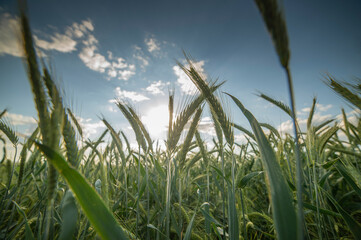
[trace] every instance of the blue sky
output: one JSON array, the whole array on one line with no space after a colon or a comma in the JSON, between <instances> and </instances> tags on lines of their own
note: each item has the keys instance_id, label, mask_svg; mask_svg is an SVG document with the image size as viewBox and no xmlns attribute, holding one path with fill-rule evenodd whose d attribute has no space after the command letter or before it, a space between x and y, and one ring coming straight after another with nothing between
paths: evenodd
<instances>
[{"instance_id":1,"label":"blue sky","mask_svg":"<svg viewBox=\"0 0 361 240\"><path fill-rule=\"evenodd\" d=\"M113 102L114 98L124 99L135 107L148 127L154 139L163 137L165 130L168 89L175 89L177 103L190 94L186 87L190 82L176 65L176 60L184 63L183 49L192 56L200 72L212 79L227 80L221 90L233 94L262 122L267 122L288 132L291 125L287 116L279 110L255 95L259 90L288 104L288 95L285 75L280 66L270 38L254 2L250 0L238 1L88 1L53 1L37 0L28 2L29 18L38 50L51 64L59 86L64 90L64 101L79 118L89 137L94 137L105 128L98 117L102 115L116 128L124 130L132 138L128 124ZM315 122L339 115L341 106L352 112L322 81L327 72L341 80L349 81L361 75L361 2L357 0L339 1L301 1L283 1L290 41L291 57L291 67L300 122L305 119L313 97L317 96L319 105ZM0 110L7 108L9 112L7 117L18 131L27 135L35 125L36 113L30 88L17 43L16 31L18 26L16 1L0 0ZM226 105L234 121L248 128L248 123L230 100ZM202 122L204 132L211 133L209 115L204 112Z\"/></svg>"}]
</instances>

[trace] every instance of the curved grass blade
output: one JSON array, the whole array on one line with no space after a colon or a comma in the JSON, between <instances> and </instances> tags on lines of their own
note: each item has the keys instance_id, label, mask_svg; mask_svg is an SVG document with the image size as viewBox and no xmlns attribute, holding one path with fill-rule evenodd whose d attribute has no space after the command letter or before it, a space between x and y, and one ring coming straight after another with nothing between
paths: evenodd
<instances>
[{"instance_id":1,"label":"curved grass blade","mask_svg":"<svg viewBox=\"0 0 361 240\"><path fill-rule=\"evenodd\" d=\"M336 217L342 217L339 213L326 209L322 208L318 208L315 206L306 202L304 202L304 207L310 210L312 210L316 212L317 212L317 210L322 214L331 216Z\"/></svg>"},{"instance_id":2,"label":"curved grass blade","mask_svg":"<svg viewBox=\"0 0 361 240\"><path fill-rule=\"evenodd\" d=\"M240 180L239 185L240 188L244 188L252 178L257 176L263 173L263 171L258 171L256 172L252 172L246 175Z\"/></svg>"},{"instance_id":3,"label":"curved grass blade","mask_svg":"<svg viewBox=\"0 0 361 240\"><path fill-rule=\"evenodd\" d=\"M353 189L359 196L360 198L361 196L361 190L358 186L356 182L354 180L352 176L349 172L347 168L342 164L339 162L338 161L335 165L335 167L338 171L343 177L346 181ZM357 170L354 172L358 173Z\"/></svg>"},{"instance_id":4,"label":"curved grass blade","mask_svg":"<svg viewBox=\"0 0 361 240\"><path fill-rule=\"evenodd\" d=\"M253 134L249 131L241 126L237 124L233 123L234 128L235 128L243 132L253 139L254 141L255 139L255 138Z\"/></svg>"},{"instance_id":5,"label":"curved grass blade","mask_svg":"<svg viewBox=\"0 0 361 240\"><path fill-rule=\"evenodd\" d=\"M165 238L166 238L166 234L165 236L158 228L151 224L148 224L147 227L151 229L153 229L163 236Z\"/></svg>"},{"instance_id":6,"label":"curved grass blade","mask_svg":"<svg viewBox=\"0 0 361 240\"><path fill-rule=\"evenodd\" d=\"M355 239L360 240L361 238L361 225L357 222L356 222L354 218L341 207L337 202L328 192L321 188L320 188L341 215L344 220L348 226L353 235L354 235Z\"/></svg>"},{"instance_id":7,"label":"curved grass blade","mask_svg":"<svg viewBox=\"0 0 361 240\"><path fill-rule=\"evenodd\" d=\"M75 232L77 225L78 214L78 210L76 205L75 198L71 190L68 190L65 194L63 199L62 210L62 224L61 228L62 228L59 238L59 240L62 240L73 239L73 235Z\"/></svg>"},{"instance_id":8,"label":"curved grass blade","mask_svg":"<svg viewBox=\"0 0 361 240\"><path fill-rule=\"evenodd\" d=\"M282 173L279 163L278 163L274 152L255 117L248 111L238 99L231 95L228 94L236 104L242 111L248 120L251 126L258 144L261 155L261 159L263 163L269 183L270 200L271 200L273 211L273 217L277 233L279 239L297 239L297 222L295 210L293 204L290 190Z\"/></svg>"},{"instance_id":9,"label":"curved grass blade","mask_svg":"<svg viewBox=\"0 0 361 240\"><path fill-rule=\"evenodd\" d=\"M207 202L205 202L201 205L200 210L202 213L205 219L206 219L210 222L213 223L218 226L222 226L223 228L223 225L213 217L209 211L209 209L207 211L207 207L209 208L209 203ZM204 210L203 208L204 206Z\"/></svg>"},{"instance_id":10,"label":"curved grass blade","mask_svg":"<svg viewBox=\"0 0 361 240\"><path fill-rule=\"evenodd\" d=\"M128 238L121 226L118 223L99 196L91 186L80 173L73 168L66 162L64 158L50 148L46 146L39 143L36 143L40 150L46 155L48 159L55 167L58 171L65 179L72 190L79 203L90 222L92 224L96 231L102 239L128 239Z\"/></svg>"},{"instance_id":11,"label":"curved grass blade","mask_svg":"<svg viewBox=\"0 0 361 240\"><path fill-rule=\"evenodd\" d=\"M12 201L16 207L19 213L23 216L25 224L25 240L35 240L33 233L31 230L28 220L25 213L18 204L14 201Z\"/></svg>"},{"instance_id":12,"label":"curved grass blade","mask_svg":"<svg viewBox=\"0 0 361 240\"><path fill-rule=\"evenodd\" d=\"M185 235L183 239L184 240L190 240L192 235L192 230L194 223L195 217L197 213L197 210L196 210L193 215L190 222L187 227Z\"/></svg>"},{"instance_id":13,"label":"curved grass blade","mask_svg":"<svg viewBox=\"0 0 361 240\"><path fill-rule=\"evenodd\" d=\"M228 187L228 218L229 232L228 230L229 238L232 240L236 240L240 238L239 233L239 222L237 212L235 194L234 189L233 191L232 187Z\"/></svg>"}]
</instances>

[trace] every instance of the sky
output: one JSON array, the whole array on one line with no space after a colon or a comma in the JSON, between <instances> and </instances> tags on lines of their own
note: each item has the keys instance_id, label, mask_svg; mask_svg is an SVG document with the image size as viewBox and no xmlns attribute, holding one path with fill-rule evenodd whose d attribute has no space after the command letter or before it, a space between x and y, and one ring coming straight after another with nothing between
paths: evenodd
<instances>
[{"instance_id":1,"label":"sky","mask_svg":"<svg viewBox=\"0 0 361 240\"><path fill-rule=\"evenodd\" d=\"M260 14L252 0L228 1L199 0L167 1L124 1L96 0L62 1L28 0L28 13L37 51L50 65L58 86L62 89L64 102L74 112L89 138L95 139L105 128L100 119L103 115L117 130L123 130L134 142L134 136L126 120L114 103L115 98L127 101L136 109L154 139L164 139L166 133L168 94L170 89L175 91L175 106L180 106L196 92L191 82L177 65L177 61L186 65L183 50L190 55L198 71L210 80L226 81L220 91L222 102L233 121L249 129L249 125L239 109L221 92L227 92L237 97L255 116L261 122L267 122L283 132L291 131L291 120L280 110L256 95L261 92L289 104L286 78ZM324 80L328 73L337 79L350 82L361 75L361 0L302 1L289 0L283 2L289 37L291 56L290 66L294 84L299 123L304 126L313 97L317 97L318 103L314 119L316 124L330 118L340 119L341 108L345 108L349 117L355 117L352 109L324 84ZM0 111L6 108L8 112L6 118L21 135L29 135L36 125L37 116L18 41L18 15L17 1L0 0ZM206 138L214 136L209 115L206 110L201 119L201 129ZM237 132L236 140L243 137Z\"/></svg>"}]
</instances>

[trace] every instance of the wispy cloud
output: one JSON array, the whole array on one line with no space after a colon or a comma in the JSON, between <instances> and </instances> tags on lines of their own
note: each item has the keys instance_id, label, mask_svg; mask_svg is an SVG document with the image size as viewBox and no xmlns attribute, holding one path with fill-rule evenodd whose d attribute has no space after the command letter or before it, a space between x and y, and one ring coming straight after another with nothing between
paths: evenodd
<instances>
[{"instance_id":1,"label":"wispy cloud","mask_svg":"<svg viewBox=\"0 0 361 240\"><path fill-rule=\"evenodd\" d=\"M205 117L201 119L198 125L198 131L205 134L212 136L216 136L216 134L213 121L210 117Z\"/></svg>"},{"instance_id":2,"label":"wispy cloud","mask_svg":"<svg viewBox=\"0 0 361 240\"><path fill-rule=\"evenodd\" d=\"M23 56L23 52L21 46L19 42L20 36L20 28L18 20L16 17L12 16L8 13L0 13L0 56L6 54L14 56L19 57Z\"/></svg>"},{"instance_id":3,"label":"wispy cloud","mask_svg":"<svg viewBox=\"0 0 361 240\"><path fill-rule=\"evenodd\" d=\"M96 49L97 50L96 46L90 46L88 47L84 47L82 50L79 54L80 59L83 61L86 66L92 70L97 71L102 73L111 66L110 62L108 62L104 56L98 53L95 53ZM116 77L116 72L115 75Z\"/></svg>"},{"instance_id":4,"label":"wispy cloud","mask_svg":"<svg viewBox=\"0 0 361 240\"><path fill-rule=\"evenodd\" d=\"M90 138L99 133L99 130L105 128L105 127L102 121L94 121L94 120L90 118L84 119L86 118L76 117L83 131L83 137L86 138Z\"/></svg>"},{"instance_id":5,"label":"wispy cloud","mask_svg":"<svg viewBox=\"0 0 361 240\"><path fill-rule=\"evenodd\" d=\"M334 106L331 104L326 105L317 103L316 104L315 110L321 112L325 112L332 108ZM311 110L311 108L310 107L307 107L300 110L302 111L297 114L309 113Z\"/></svg>"},{"instance_id":6,"label":"wispy cloud","mask_svg":"<svg viewBox=\"0 0 361 240\"><path fill-rule=\"evenodd\" d=\"M333 119L336 121L331 122L328 126L332 126L336 123L338 127L343 128L344 128L345 125L343 119L343 115L339 114L335 116L330 114L322 113L324 112L331 108L330 105L322 105L324 106L320 108L324 110L325 111L321 111L321 113L315 113L312 120L312 125L316 126L329 120ZM283 134L287 133L293 135L293 125L292 120L288 120L286 121L281 123L277 128L279 132ZM351 124L357 125L359 117L361 113L361 111L357 110L353 110L351 111L346 113L347 119ZM298 123L302 131L306 131L307 127L307 118L298 118ZM338 131L337 134L339 138L344 139L346 138L346 134L342 131Z\"/></svg>"},{"instance_id":7,"label":"wispy cloud","mask_svg":"<svg viewBox=\"0 0 361 240\"><path fill-rule=\"evenodd\" d=\"M180 87L181 90L184 94L191 95L195 94L197 90L196 89L196 88L192 82L189 78L184 72L178 65L174 66L173 67L173 71L174 73L177 77L177 83ZM192 62L193 65L199 74L205 78L206 78L206 75L204 71L204 66L205 62L206 61L202 60L197 62ZM184 66L187 68L190 66L187 64Z\"/></svg>"},{"instance_id":8,"label":"wispy cloud","mask_svg":"<svg viewBox=\"0 0 361 240\"><path fill-rule=\"evenodd\" d=\"M134 91L121 90L120 87L116 87L115 91L116 97L118 97L120 99L128 99L134 102L140 102L144 101L149 100L149 98L142 94ZM110 100L110 102L114 102L114 100Z\"/></svg>"},{"instance_id":9,"label":"wispy cloud","mask_svg":"<svg viewBox=\"0 0 361 240\"><path fill-rule=\"evenodd\" d=\"M324 122L333 118L334 117L330 114L321 114L316 112L313 116L312 120L312 124L315 125L320 124ZM293 124L292 120L288 120L286 121L281 123L278 127L278 131L284 134L285 133L293 134ZM307 118L298 118L298 123L301 129L302 130L306 130L307 124Z\"/></svg>"},{"instance_id":10,"label":"wispy cloud","mask_svg":"<svg viewBox=\"0 0 361 240\"><path fill-rule=\"evenodd\" d=\"M7 112L5 116L9 119L10 123L15 126L28 125L32 125L37 124L36 120L33 117L27 116L20 114L11 113Z\"/></svg>"},{"instance_id":11,"label":"wispy cloud","mask_svg":"<svg viewBox=\"0 0 361 240\"><path fill-rule=\"evenodd\" d=\"M82 38L86 35L91 35L90 32L94 30L93 24L92 24L91 20L84 20L80 23L75 22L70 26L66 27L65 33L56 32L52 35L46 34L41 40L39 36L34 36L34 39L37 46L44 50L53 50L61 52L71 52L77 50L76 47L78 43L78 39ZM44 37L48 39L49 40L45 40Z\"/></svg>"},{"instance_id":12,"label":"wispy cloud","mask_svg":"<svg viewBox=\"0 0 361 240\"><path fill-rule=\"evenodd\" d=\"M45 50L53 50L61 52L71 52L76 50L77 42L75 39L80 37L84 35L84 31L90 30L92 26L90 21L84 21L80 24L74 23L72 27L68 27L64 33L56 32L52 34L43 34L39 33L33 36L36 47ZM23 53L21 45L21 36L20 29L19 18L8 13L1 13L0 18L0 55L7 54L19 57L23 56Z\"/></svg>"},{"instance_id":13,"label":"wispy cloud","mask_svg":"<svg viewBox=\"0 0 361 240\"><path fill-rule=\"evenodd\" d=\"M70 37L80 38L84 36L84 32L85 33L89 31L93 31L94 29L94 27L91 21L91 20L87 19L89 20L84 20L80 23L74 23L66 29L66 35L68 35Z\"/></svg>"},{"instance_id":14,"label":"wispy cloud","mask_svg":"<svg viewBox=\"0 0 361 240\"><path fill-rule=\"evenodd\" d=\"M154 82L149 85L145 90L151 94L154 95L165 95L164 90L164 88L170 84L171 83L167 82L166 83L159 80L159 81Z\"/></svg>"},{"instance_id":15,"label":"wispy cloud","mask_svg":"<svg viewBox=\"0 0 361 240\"><path fill-rule=\"evenodd\" d=\"M86 46L94 46L99 43L98 42L98 41L93 34L88 34L87 39L83 40L82 43ZM110 57L112 56L111 54Z\"/></svg>"},{"instance_id":16,"label":"wispy cloud","mask_svg":"<svg viewBox=\"0 0 361 240\"><path fill-rule=\"evenodd\" d=\"M81 127L83 132L83 136L85 139L89 138L93 139L95 136L95 135L99 134L101 130L105 128L105 126L101 120L96 121L91 118L84 118L74 114L78 122Z\"/></svg>"},{"instance_id":17,"label":"wispy cloud","mask_svg":"<svg viewBox=\"0 0 361 240\"><path fill-rule=\"evenodd\" d=\"M65 28L64 32L56 31L49 34L45 34L41 32L34 35L34 41L37 48L46 51L56 51L64 53L69 53L79 50L78 56L83 63L91 70L106 74L108 80L115 78L122 80L129 80L136 72L136 68L134 64L129 64L123 57L114 57L112 52L108 51L108 56L101 54L98 49L99 42L94 35L93 32L95 28L91 20L87 19L80 22L75 22ZM22 48L20 42L20 28L18 18L7 13L2 13L0 16L0 55L6 54L19 57L23 56ZM138 52L134 57L136 59L142 62L142 66L148 65L147 59Z\"/></svg>"},{"instance_id":18,"label":"wispy cloud","mask_svg":"<svg viewBox=\"0 0 361 240\"><path fill-rule=\"evenodd\" d=\"M87 67L94 71L107 74L109 80L113 78L117 78L121 80L127 80L134 75L136 69L134 64L128 64L124 58L118 57L114 57L112 51L107 51L108 56L104 56L98 52L98 46L97 48L98 40L92 34L88 34L87 38L83 42L84 46L79 54L80 59L82 60Z\"/></svg>"},{"instance_id":19,"label":"wispy cloud","mask_svg":"<svg viewBox=\"0 0 361 240\"><path fill-rule=\"evenodd\" d=\"M157 39L153 36L146 38L144 41L147 46L148 51L151 53L158 51L160 51L160 44Z\"/></svg>"},{"instance_id":20,"label":"wispy cloud","mask_svg":"<svg viewBox=\"0 0 361 240\"><path fill-rule=\"evenodd\" d=\"M36 45L40 48L44 50L55 50L61 52L71 52L76 50L76 48L77 42L68 36L64 34L55 33L55 35L54 36L50 36L50 41L48 41L40 39L36 36L34 36L34 40Z\"/></svg>"},{"instance_id":21,"label":"wispy cloud","mask_svg":"<svg viewBox=\"0 0 361 240\"><path fill-rule=\"evenodd\" d=\"M149 58L147 57L139 46L134 46L134 51L133 58L138 61L140 65L143 70L145 69L145 67L149 65Z\"/></svg>"}]
</instances>

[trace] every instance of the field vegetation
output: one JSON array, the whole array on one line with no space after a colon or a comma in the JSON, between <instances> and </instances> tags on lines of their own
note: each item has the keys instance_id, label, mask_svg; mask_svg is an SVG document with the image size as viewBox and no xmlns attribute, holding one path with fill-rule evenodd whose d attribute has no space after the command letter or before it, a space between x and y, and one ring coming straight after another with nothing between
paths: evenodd
<instances>
[{"instance_id":1,"label":"field vegetation","mask_svg":"<svg viewBox=\"0 0 361 240\"><path fill-rule=\"evenodd\" d=\"M294 122L294 134L282 134L269 124L259 123L237 97L225 94L245 116L249 122L251 131L231 120L219 97L222 83L209 80L200 75L192 64L192 59L186 54L188 66L178 63L200 92L185 104L178 115L174 110L174 94L169 94L169 124L165 150L157 148L133 107L119 100L115 103L133 129L138 147L132 149L127 137L120 129L116 129L103 117L106 129L98 139L91 140L83 138L83 131L74 114L63 102L59 89L47 67L36 55L28 20L23 8L20 17L27 72L38 115L38 127L24 142L20 142L17 134L5 118L6 109L0 113L0 141L11 142L15 152L13 159L8 159L6 152L1 156L0 175L0 239L225 239L361 239L361 179L360 168L361 160L360 81L355 84L343 83L328 75L324 81L355 110L356 121L351 121L342 109L343 120L339 122L331 118L317 125L312 122L317 102L314 98L307 121L307 129L300 129L297 120L289 59L290 53L286 25L282 12L275 0L261 1L255 0L274 44L289 87L290 106L263 94L259 96L283 110ZM204 109L210 109L216 134L211 149L197 129ZM236 142L234 136L234 130L243 132L247 139L246 143Z\"/></svg>"}]
</instances>

